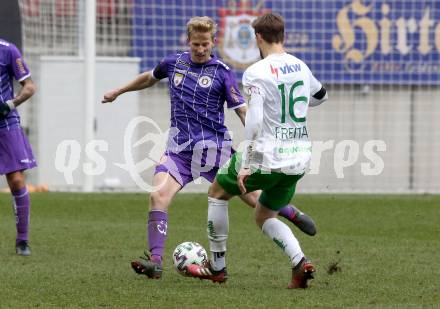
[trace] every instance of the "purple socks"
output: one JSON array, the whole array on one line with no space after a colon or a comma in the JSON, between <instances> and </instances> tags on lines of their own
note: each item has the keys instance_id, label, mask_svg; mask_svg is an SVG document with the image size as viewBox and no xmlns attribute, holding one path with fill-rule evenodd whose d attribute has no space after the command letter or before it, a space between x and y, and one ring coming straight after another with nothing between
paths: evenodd
<instances>
[{"instance_id":1,"label":"purple socks","mask_svg":"<svg viewBox=\"0 0 440 309\"><path fill-rule=\"evenodd\" d=\"M158 210L153 210L149 212L148 221L148 242L152 260L162 265L162 259L167 233L167 220L168 216L166 212Z\"/></svg>"},{"instance_id":2,"label":"purple socks","mask_svg":"<svg viewBox=\"0 0 440 309\"><path fill-rule=\"evenodd\" d=\"M297 213L296 209L290 204L287 205L279 210L279 215L291 221L296 217Z\"/></svg>"},{"instance_id":3,"label":"purple socks","mask_svg":"<svg viewBox=\"0 0 440 309\"><path fill-rule=\"evenodd\" d=\"M16 243L17 244L21 241L28 241L28 235L30 216L30 203L29 194L26 187L12 192L13 200L14 213L16 218L16 228L17 232Z\"/></svg>"}]
</instances>

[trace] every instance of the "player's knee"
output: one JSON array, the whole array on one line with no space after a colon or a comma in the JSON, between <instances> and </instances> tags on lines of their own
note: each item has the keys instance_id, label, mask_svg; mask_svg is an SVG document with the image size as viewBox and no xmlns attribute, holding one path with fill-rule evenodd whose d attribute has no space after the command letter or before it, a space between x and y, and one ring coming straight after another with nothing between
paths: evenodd
<instances>
[{"instance_id":1,"label":"player's knee","mask_svg":"<svg viewBox=\"0 0 440 309\"><path fill-rule=\"evenodd\" d=\"M212 184L209 189L208 194L209 197L224 200L229 200L231 197L231 195L226 192L218 183L216 180L212 183Z\"/></svg>"},{"instance_id":2,"label":"player's knee","mask_svg":"<svg viewBox=\"0 0 440 309\"><path fill-rule=\"evenodd\" d=\"M211 185L208 190L208 196L212 198L217 198L215 197L216 195L216 189L215 185L217 184L215 180Z\"/></svg>"},{"instance_id":3,"label":"player's knee","mask_svg":"<svg viewBox=\"0 0 440 309\"><path fill-rule=\"evenodd\" d=\"M11 191L16 191L21 189L25 187L25 180L23 175L19 173L15 173L7 176L7 180Z\"/></svg>"},{"instance_id":4,"label":"player's knee","mask_svg":"<svg viewBox=\"0 0 440 309\"><path fill-rule=\"evenodd\" d=\"M254 216L255 222L259 228L262 228L263 225L265 220L267 219L265 218L263 218L256 213L255 214L255 218Z\"/></svg>"},{"instance_id":5,"label":"player's knee","mask_svg":"<svg viewBox=\"0 0 440 309\"><path fill-rule=\"evenodd\" d=\"M268 216L264 213L260 211L258 208L255 212L255 221L258 227L261 228L266 220L270 218L270 216Z\"/></svg>"},{"instance_id":6,"label":"player's knee","mask_svg":"<svg viewBox=\"0 0 440 309\"><path fill-rule=\"evenodd\" d=\"M258 198L260 194L260 191L255 191L248 193L239 197L247 204L253 208L255 208L258 201Z\"/></svg>"},{"instance_id":7,"label":"player's knee","mask_svg":"<svg viewBox=\"0 0 440 309\"><path fill-rule=\"evenodd\" d=\"M150 195L150 207L151 209L155 209L166 210L167 209L172 197L168 194L161 190L157 190L159 191L152 192Z\"/></svg>"}]
</instances>

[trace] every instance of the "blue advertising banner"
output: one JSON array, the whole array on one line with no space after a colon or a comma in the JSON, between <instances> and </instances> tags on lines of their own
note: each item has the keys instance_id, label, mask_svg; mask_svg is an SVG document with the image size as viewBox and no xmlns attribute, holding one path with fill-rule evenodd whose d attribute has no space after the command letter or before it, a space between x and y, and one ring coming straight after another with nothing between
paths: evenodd
<instances>
[{"instance_id":1,"label":"blue advertising banner","mask_svg":"<svg viewBox=\"0 0 440 309\"><path fill-rule=\"evenodd\" d=\"M208 15L218 23L217 44L216 53L236 71L237 78L241 78L243 70L248 66L259 59L259 53L250 24L258 16L267 11L273 11L283 16L286 22L285 37L285 46L287 50L305 61L319 79L326 83L343 84L382 84L435 85L440 84L440 1L398 0L353 0L349 1L335 0L222 1L184 0L150 1L134 0L133 34L133 55L142 58L142 70L151 69L166 55L186 48L186 23L191 17Z\"/></svg>"}]
</instances>

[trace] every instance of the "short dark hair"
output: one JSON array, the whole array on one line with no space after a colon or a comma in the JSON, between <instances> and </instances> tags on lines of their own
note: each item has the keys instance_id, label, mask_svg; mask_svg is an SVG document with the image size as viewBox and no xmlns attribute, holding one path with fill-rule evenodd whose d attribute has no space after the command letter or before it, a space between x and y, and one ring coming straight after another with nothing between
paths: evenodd
<instances>
[{"instance_id":1,"label":"short dark hair","mask_svg":"<svg viewBox=\"0 0 440 309\"><path fill-rule=\"evenodd\" d=\"M252 26L256 34L259 33L266 42L271 43L284 43L284 19L279 15L271 12L260 16L252 22Z\"/></svg>"}]
</instances>

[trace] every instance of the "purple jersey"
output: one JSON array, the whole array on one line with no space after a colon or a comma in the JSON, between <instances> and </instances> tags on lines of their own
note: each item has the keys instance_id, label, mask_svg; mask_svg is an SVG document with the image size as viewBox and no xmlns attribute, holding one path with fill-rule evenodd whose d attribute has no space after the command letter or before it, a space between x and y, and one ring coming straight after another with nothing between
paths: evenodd
<instances>
[{"instance_id":1,"label":"purple jersey","mask_svg":"<svg viewBox=\"0 0 440 309\"><path fill-rule=\"evenodd\" d=\"M168 78L171 104L171 129L167 150L175 153L191 151L196 148L210 148L215 147L220 151L223 146L231 147L232 143L230 136L224 122L224 102L227 101L227 107L233 109L244 105L244 100L240 93L233 73L227 65L214 56L206 63L198 64L191 61L190 53L184 52L171 55L163 59L156 67L153 72L153 76L157 79Z\"/></svg>"},{"instance_id":2,"label":"purple jersey","mask_svg":"<svg viewBox=\"0 0 440 309\"><path fill-rule=\"evenodd\" d=\"M13 88L13 77L18 81L22 81L31 76L28 68L22 57L20 52L15 45L4 40L0 39L0 103L4 103L8 100L13 99L14 95ZM16 109L15 109L9 113L6 118L0 121L0 129L9 129L13 127L20 127L20 119Z\"/></svg>"}]
</instances>

